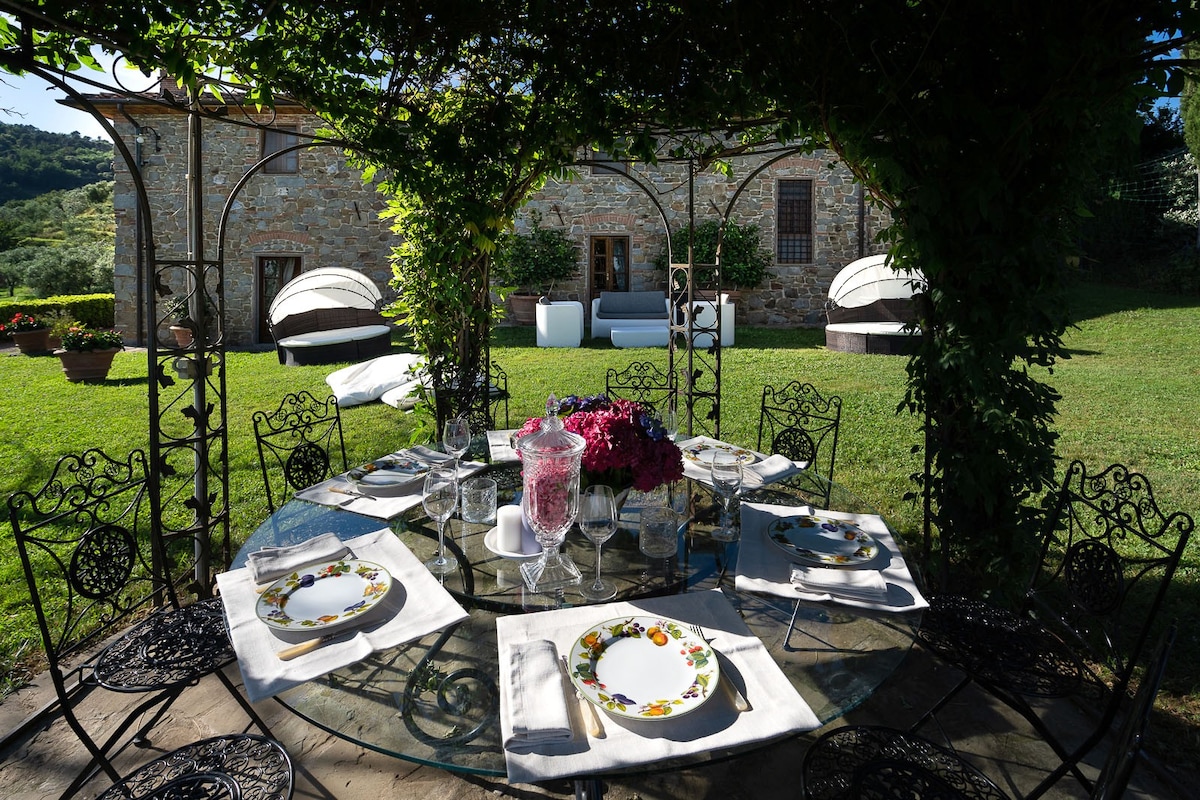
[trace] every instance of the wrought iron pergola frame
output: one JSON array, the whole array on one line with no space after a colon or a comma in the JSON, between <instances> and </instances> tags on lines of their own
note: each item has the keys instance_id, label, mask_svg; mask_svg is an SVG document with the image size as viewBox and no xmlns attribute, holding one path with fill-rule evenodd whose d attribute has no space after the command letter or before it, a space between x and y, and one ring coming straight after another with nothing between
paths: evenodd
<instances>
[{"instance_id":1,"label":"wrought iron pergola frame","mask_svg":"<svg viewBox=\"0 0 1200 800\"><path fill-rule=\"evenodd\" d=\"M271 130L272 125L246 119L233 121L227 111L238 104L228 95L215 107L208 107L194 91L187 95L185 105L162 93L155 97L120 86L111 86L37 62L30 45L18 51L0 51L0 63L12 71L34 74L60 90L78 107L90 113L106 131L128 169L136 200L136 240L138 267L139 339L144 331L148 369L150 478L148 484L153 533L168 540L190 535L197 543L194 591L203 597L211 593L215 565L226 566L231 560L225 325L225 237L235 200L248 182L272 161L296 150L325 146L356 150L351 143L300 134L304 141L272 153L251 166L232 187L219 217L215 258L205 253L204 193L198 177L203 174L203 123L207 119ZM722 323L719 307L710 326L697 322L698 293L709 293L718 305L722 293L720 248L734 207L752 179L774 163L807 150L804 145L779 149L741 181L722 212L715 265L693 263L696 158L674 160L688 163L688 251L686 260L676 262L666 212L650 185L607 162L583 159L575 164L605 170L633 183L651 200L661 221L669 251L668 288L673 313L669 325L668 367L678 377L681 433L720 436ZM186 186L187 254L183 259L158 256L147 188L142 177L144 134L159 132L139 123L122 105L116 110L134 125L133 149L90 97L69 83L67 79L138 102L163 105L187 116L188 165ZM160 300L179 292L186 293L188 313L181 324L193 331L192 344L179 345L161 336ZM701 287L695 282L698 267L715 275L715 286ZM697 348L696 341L710 336L711 346ZM484 350L484 370L491 355Z\"/></svg>"}]
</instances>

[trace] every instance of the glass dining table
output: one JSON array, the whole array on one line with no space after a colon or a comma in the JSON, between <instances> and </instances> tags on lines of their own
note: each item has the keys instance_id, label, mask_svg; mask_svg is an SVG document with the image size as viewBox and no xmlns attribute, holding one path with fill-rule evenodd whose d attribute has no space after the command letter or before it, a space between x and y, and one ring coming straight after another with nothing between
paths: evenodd
<instances>
[{"instance_id":1,"label":"glass dining table","mask_svg":"<svg viewBox=\"0 0 1200 800\"><path fill-rule=\"evenodd\" d=\"M574 587L547 594L533 594L524 587L518 561L495 554L484 542L491 525L464 523L456 514L446 527L446 546L458 562L458 569L440 578L444 586L470 615L460 623L394 649L376 652L366 659L282 692L276 698L294 713L322 729L371 750L452 771L491 776L507 775L500 722L497 616L590 604ZM720 513L709 486L685 479L672 486L671 503L681 510L677 554L668 558L649 558L639 550L635 502L627 503L618 532L602 548L603 575L617 584L617 601L720 589L763 644L822 724L841 717L867 699L897 668L909 652L922 612L889 613L736 590L735 581L739 542L716 542L711 535ZM266 546L287 546L333 530L343 541L387 526L422 561L437 547L436 525L418 505L390 522L292 498L252 533L235 558L233 568L244 566L248 554ZM868 514L878 513L846 489L807 472L801 478L743 493L741 500ZM521 490L519 463L490 464L483 473L497 481L499 504L511 503ZM595 561L595 547L574 527L563 546L589 581ZM762 744L680 758L679 763L647 765L646 769L684 768L745 753Z\"/></svg>"}]
</instances>

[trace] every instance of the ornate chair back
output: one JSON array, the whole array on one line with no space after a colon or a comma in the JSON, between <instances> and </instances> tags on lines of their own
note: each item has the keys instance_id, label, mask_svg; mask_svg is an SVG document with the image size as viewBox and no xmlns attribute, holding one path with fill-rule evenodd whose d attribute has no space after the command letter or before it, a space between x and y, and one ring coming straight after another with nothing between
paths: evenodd
<instances>
[{"instance_id":1,"label":"ornate chair back","mask_svg":"<svg viewBox=\"0 0 1200 800\"><path fill-rule=\"evenodd\" d=\"M269 511L274 512L276 496L282 503L291 492L306 488L347 469L346 455L339 409L335 395L321 400L306 391L287 394L275 411L255 411L252 418ZM335 468L335 458L340 458L340 469Z\"/></svg>"},{"instance_id":2,"label":"ornate chair back","mask_svg":"<svg viewBox=\"0 0 1200 800\"><path fill-rule=\"evenodd\" d=\"M839 431L842 400L838 396L823 397L812 384L792 381L780 388L765 384L761 398L757 448L760 452L777 453L796 461L807 461L817 474L829 480L833 479Z\"/></svg>"},{"instance_id":3,"label":"ornate chair back","mask_svg":"<svg viewBox=\"0 0 1200 800\"><path fill-rule=\"evenodd\" d=\"M1026 609L1082 655L1111 669L1116 681L1113 692L1122 693L1140 657L1195 524L1184 512L1166 513L1159 508L1147 478L1117 463L1090 475L1082 461L1069 464L1043 538L1041 557L1025 594Z\"/></svg>"},{"instance_id":4,"label":"ornate chair back","mask_svg":"<svg viewBox=\"0 0 1200 800\"><path fill-rule=\"evenodd\" d=\"M198 554L194 537L179 535L166 543L148 511L148 475L146 454L136 449L122 461L93 449L60 458L46 483L36 490L14 492L7 500L9 517L44 647L48 670L64 717L93 758L63 795L71 797L99 766L115 781L119 778L111 763L111 754L124 733L136 723L141 726L135 739L142 738L179 694L200 677L216 671L234 659L219 598L208 598L182 605L181 596L190 591L206 594L205 585L195 577L195 563L209 554ZM124 718L100 745L81 723L74 706L96 687L145 696L129 706ZM144 717L154 706L161 706L157 713Z\"/></svg>"},{"instance_id":5,"label":"ornate chair back","mask_svg":"<svg viewBox=\"0 0 1200 800\"><path fill-rule=\"evenodd\" d=\"M612 367L607 370L605 392L610 399L624 399L638 402L653 412L660 415L669 408L676 392L676 382L673 374L662 370L651 361L635 361L624 369L619 371Z\"/></svg>"}]
</instances>

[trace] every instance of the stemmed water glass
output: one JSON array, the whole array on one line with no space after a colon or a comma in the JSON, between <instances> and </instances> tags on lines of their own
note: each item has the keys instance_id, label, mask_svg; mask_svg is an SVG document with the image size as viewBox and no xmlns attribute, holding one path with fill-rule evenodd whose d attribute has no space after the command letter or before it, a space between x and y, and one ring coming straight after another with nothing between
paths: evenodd
<instances>
[{"instance_id":1,"label":"stemmed water glass","mask_svg":"<svg viewBox=\"0 0 1200 800\"><path fill-rule=\"evenodd\" d=\"M616 593L616 586L612 581L601 578L601 546L613 536L617 528L617 514L615 500L611 489L608 485L596 484L588 487L581 497L578 520L581 531L596 547L596 558L595 579L590 583L581 584L579 591L584 598L595 601L602 601L614 597Z\"/></svg>"},{"instance_id":2,"label":"stemmed water glass","mask_svg":"<svg viewBox=\"0 0 1200 800\"><path fill-rule=\"evenodd\" d=\"M455 457L454 466L456 474L459 465L459 461L469 448L471 441L471 431L467 420L461 416L447 420L444 425L442 443L444 451Z\"/></svg>"},{"instance_id":3,"label":"stemmed water glass","mask_svg":"<svg viewBox=\"0 0 1200 800\"><path fill-rule=\"evenodd\" d=\"M436 520L438 528L438 549L435 557L425 562L425 566L434 574L443 575L453 571L456 567L455 562L446 558L445 552L444 531L446 521L453 513L457 505L458 489L456 470L448 465L438 465L431 468L425 478L423 488L423 507L430 518Z\"/></svg>"},{"instance_id":4,"label":"stemmed water glass","mask_svg":"<svg viewBox=\"0 0 1200 800\"><path fill-rule=\"evenodd\" d=\"M719 541L733 541L737 539L738 533L732 522L730 507L732 499L736 496L742 485L742 463L740 457L733 453L725 451L717 451L714 455L710 468L712 481L714 488L721 499L722 510L720 527L713 531L712 537Z\"/></svg>"},{"instance_id":5,"label":"stemmed water glass","mask_svg":"<svg viewBox=\"0 0 1200 800\"><path fill-rule=\"evenodd\" d=\"M667 408L662 415L662 422L667 438L674 443L677 438L679 426L679 415L676 409L672 408Z\"/></svg>"}]
</instances>

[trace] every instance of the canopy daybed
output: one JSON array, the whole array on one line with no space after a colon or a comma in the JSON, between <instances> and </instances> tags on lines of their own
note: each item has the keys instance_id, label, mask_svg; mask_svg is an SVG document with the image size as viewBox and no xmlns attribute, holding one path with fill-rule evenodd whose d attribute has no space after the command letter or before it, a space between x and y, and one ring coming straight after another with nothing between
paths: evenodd
<instances>
[{"instance_id":1,"label":"canopy daybed","mask_svg":"<svg viewBox=\"0 0 1200 800\"><path fill-rule=\"evenodd\" d=\"M287 365L311 365L347 361L360 361L386 354L391 346L391 328L378 310L382 302L381 292L371 279L358 271L337 267L326 267L304 272L284 286L272 302L268 314L269 327L274 338L280 363Z\"/></svg>"},{"instance_id":2,"label":"canopy daybed","mask_svg":"<svg viewBox=\"0 0 1200 800\"><path fill-rule=\"evenodd\" d=\"M895 270L888 263L888 255L880 254L855 260L841 270L830 285L827 307L826 344L829 349L846 352L882 354L908 354L922 333L912 324L916 318L913 295L924 290L924 275L918 270Z\"/></svg>"}]
</instances>

